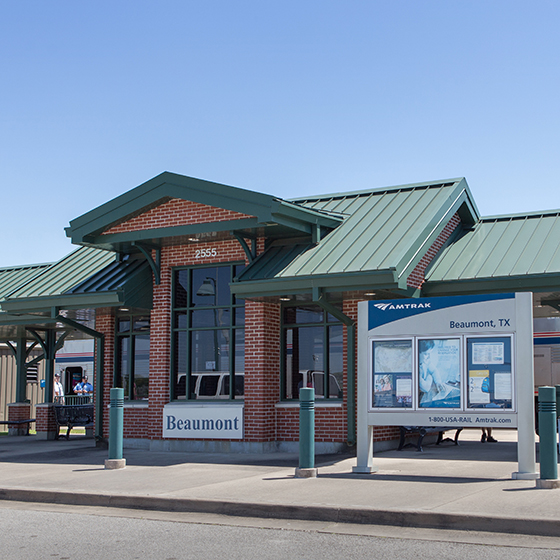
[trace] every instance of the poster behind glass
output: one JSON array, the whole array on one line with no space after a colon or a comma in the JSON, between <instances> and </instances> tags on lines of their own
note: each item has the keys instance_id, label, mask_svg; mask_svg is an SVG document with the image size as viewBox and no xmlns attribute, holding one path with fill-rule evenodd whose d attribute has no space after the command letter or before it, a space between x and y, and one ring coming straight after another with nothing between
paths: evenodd
<instances>
[{"instance_id":1,"label":"poster behind glass","mask_svg":"<svg viewBox=\"0 0 560 560\"><path fill-rule=\"evenodd\" d=\"M374 341L372 354L373 364L372 397L373 407L390 408L412 408L412 340L385 340L383 341Z\"/></svg>"},{"instance_id":2,"label":"poster behind glass","mask_svg":"<svg viewBox=\"0 0 560 560\"><path fill-rule=\"evenodd\" d=\"M512 374L511 351L511 337L477 337L467 339L468 399L467 408L493 408L512 409Z\"/></svg>"},{"instance_id":3,"label":"poster behind glass","mask_svg":"<svg viewBox=\"0 0 560 560\"><path fill-rule=\"evenodd\" d=\"M447 339L422 339L418 341L418 360L419 408L461 408L461 372L460 349L460 339L454 338Z\"/></svg>"}]
</instances>

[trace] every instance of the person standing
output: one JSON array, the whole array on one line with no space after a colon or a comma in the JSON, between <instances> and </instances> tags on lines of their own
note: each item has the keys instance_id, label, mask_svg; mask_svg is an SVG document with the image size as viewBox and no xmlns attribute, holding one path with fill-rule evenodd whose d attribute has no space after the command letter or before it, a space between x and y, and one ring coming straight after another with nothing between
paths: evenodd
<instances>
[{"instance_id":1,"label":"person standing","mask_svg":"<svg viewBox=\"0 0 560 560\"><path fill-rule=\"evenodd\" d=\"M59 374L55 374L54 387L54 403L57 404L64 404L64 390L62 384L60 380L60 376Z\"/></svg>"},{"instance_id":2,"label":"person standing","mask_svg":"<svg viewBox=\"0 0 560 560\"><path fill-rule=\"evenodd\" d=\"M481 442L497 442L497 440L492 437L492 428L480 428L482 429L482 433Z\"/></svg>"},{"instance_id":3,"label":"person standing","mask_svg":"<svg viewBox=\"0 0 560 560\"><path fill-rule=\"evenodd\" d=\"M83 396L89 396L93 391L93 386L89 382L87 376L83 376L81 382L76 385L74 389L75 393L76 393Z\"/></svg>"}]
</instances>

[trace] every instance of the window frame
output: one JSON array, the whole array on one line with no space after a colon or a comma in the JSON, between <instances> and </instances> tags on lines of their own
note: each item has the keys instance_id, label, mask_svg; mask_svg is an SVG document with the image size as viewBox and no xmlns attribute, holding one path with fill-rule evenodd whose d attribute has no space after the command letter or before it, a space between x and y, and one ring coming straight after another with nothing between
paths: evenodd
<instances>
[{"instance_id":1,"label":"window frame","mask_svg":"<svg viewBox=\"0 0 560 560\"><path fill-rule=\"evenodd\" d=\"M287 357L286 334L289 329L297 328L316 327L322 328L323 374L323 395L315 395L315 398L320 400L320 402L342 402L344 398L344 355L345 351L344 338L344 326L343 322L339 320L317 304L313 303L296 302L282 304L281 309L281 360L280 393L281 401L290 403L299 401L299 395L291 397L287 397ZM330 367L331 363L330 332L331 327L340 327L343 339L342 348L342 383L340 387L341 394L335 397L330 395L331 391L331 375ZM291 308L307 308L313 307L322 312L322 320L308 323L304 322L287 322L285 315L286 311ZM308 370L311 371L320 371L318 370Z\"/></svg>"},{"instance_id":2,"label":"window frame","mask_svg":"<svg viewBox=\"0 0 560 560\"><path fill-rule=\"evenodd\" d=\"M149 362L151 350L151 339L150 335L151 325L151 314L148 312L119 311L115 317L115 341L113 387L122 387L125 391L125 403L145 403L149 401L149 385L150 371ZM134 398L135 360L134 360L137 336L148 336L148 397L139 399ZM121 339L129 338L128 358L127 365L128 387L124 387L123 374L121 371L122 355ZM147 330L134 330L135 322L143 318L148 320L148 326ZM120 331L119 324L122 320L128 320L130 324L128 330L124 331Z\"/></svg>"},{"instance_id":3,"label":"window frame","mask_svg":"<svg viewBox=\"0 0 560 560\"><path fill-rule=\"evenodd\" d=\"M245 308L245 299L237 299L230 291L228 304L202 305L193 304L192 298L193 280L193 271L207 269L230 268L229 285L240 272L239 267L245 267L246 263L242 261L228 262L178 266L172 268L171 291L171 316L170 375L169 386L170 402L210 402L215 403L237 401L244 401L244 395L235 395L236 384L234 377L240 373L235 371L235 362L236 332L245 330L245 317L241 324L237 324L236 310ZM229 331L229 354L228 358L229 372L229 395L221 395L221 389L226 381L222 378L218 379L217 394L213 397L192 396L189 390L191 376L196 374L195 388L200 386L202 373L192 373L192 333L197 331L214 332ZM228 325L202 326L192 326L193 312L206 310L214 311L220 309L229 312L229 321ZM177 356L179 333L185 333L185 395L177 395L178 377L183 374L178 372ZM176 293L178 282L178 275L179 271L188 271L186 294L187 301L185 306L176 306ZM183 313L186 318L186 325L178 326L178 313ZM243 344L245 353L245 340Z\"/></svg>"}]
</instances>

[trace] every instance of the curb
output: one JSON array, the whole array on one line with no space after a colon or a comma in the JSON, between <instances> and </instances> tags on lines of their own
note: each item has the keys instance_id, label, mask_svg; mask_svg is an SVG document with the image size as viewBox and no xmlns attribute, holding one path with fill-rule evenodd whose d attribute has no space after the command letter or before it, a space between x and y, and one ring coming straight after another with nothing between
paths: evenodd
<instances>
[{"instance_id":1,"label":"curb","mask_svg":"<svg viewBox=\"0 0 560 560\"><path fill-rule=\"evenodd\" d=\"M105 507L175 512L208 513L239 517L250 517L276 519L293 519L339 523L378 525L500 533L514 533L539 536L558 537L558 519L525 519L519 518L438 513L426 511L403 511L330 506L308 506L210 500L199 499L80 493L40 490L14 489L0 489L0 500L68 505Z\"/></svg>"}]
</instances>

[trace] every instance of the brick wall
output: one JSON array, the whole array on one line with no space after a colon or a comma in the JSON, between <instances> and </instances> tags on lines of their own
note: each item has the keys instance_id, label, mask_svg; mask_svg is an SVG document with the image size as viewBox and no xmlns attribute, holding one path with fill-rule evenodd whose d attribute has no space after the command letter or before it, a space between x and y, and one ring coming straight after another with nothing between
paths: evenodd
<instances>
[{"instance_id":1,"label":"brick wall","mask_svg":"<svg viewBox=\"0 0 560 560\"><path fill-rule=\"evenodd\" d=\"M124 222L115 225L102 234L110 234L159 228L234 220L253 217L238 212L227 210L180 199L172 199L164 203Z\"/></svg>"},{"instance_id":2,"label":"brick wall","mask_svg":"<svg viewBox=\"0 0 560 560\"><path fill-rule=\"evenodd\" d=\"M425 279L425 270L437 255L445 243L456 229L461 223L461 221L457 213L449 220L449 221L432 245L421 259L407 280L407 285L414 288L420 288Z\"/></svg>"}]
</instances>

